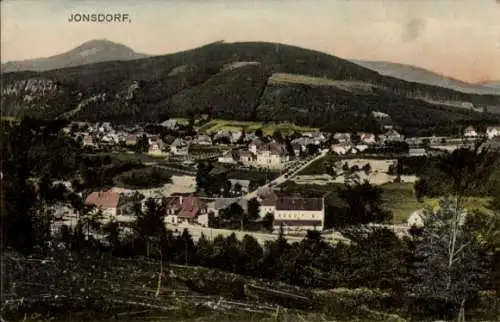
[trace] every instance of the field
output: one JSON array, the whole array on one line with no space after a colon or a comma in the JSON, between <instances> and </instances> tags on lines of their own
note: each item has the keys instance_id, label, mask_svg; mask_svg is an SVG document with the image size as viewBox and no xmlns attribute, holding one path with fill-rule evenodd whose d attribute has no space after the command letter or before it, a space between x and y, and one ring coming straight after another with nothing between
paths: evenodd
<instances>
[{"instance_id":1,"label":"field","mask_svg":"<svg viewBox=\"0 0 500 322\"><path fill-rule=\"evenodd\" d=\"M428 206L433 207L439 204L439 198L427 198L422 202L418 202L413 188L413 184L397 183L390 183L381 186L384 190L383 198L384 200L384 205L394 214L393 223L396 224L406 223L407 220L412 213L417 210ZM490 198L467 197L465 201L464 208L471 211L476 210L484 212L490 212L488 205Z\"/></svg>"},{"instance_id":2,"label":"field","mask_svg":"<svg viewBox=\"0 0 500 322\"><path fill-rule=\"evenodd\" d=\"M319 77L315 77L304 75L291 74L285 73L274 73L269 79L270 84L282 84L284 83L299 84L315 86L330 86L337 87L344 90L351 92L356 90L362 92L371 91L374 86L363 82L345 81L337 81L326 78Z\"/></svg>"},{"instance_id":3,"label":"field","mask_svg":"<svg viewBox=\"0 0 500 322\"><path fill-rule=\"evenodd\" d=\"M260 128L262 129L264 135L272 135L275 130L279 129L283 134L287 134L293 132L315 132L319 129L308 127L303 127L296 125L292 123L278 123L280 124L272 123L256 122L234 121L215 119L203 125L200 129L200 131L205 132L209 134L214 133L220 130L232 131L234 132L243 130L247 133L251 133Z\"/></svg>"}]
</instances>

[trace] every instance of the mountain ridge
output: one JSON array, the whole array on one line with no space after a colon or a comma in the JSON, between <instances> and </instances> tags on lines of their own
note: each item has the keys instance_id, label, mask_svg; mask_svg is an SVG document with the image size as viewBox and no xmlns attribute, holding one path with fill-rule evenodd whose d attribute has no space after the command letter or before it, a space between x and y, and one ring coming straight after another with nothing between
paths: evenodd
<instances>
[{"instance_id":1,"label":"mountain ridge","mask_svg":"<svg viewBox=\"0 0 500 322\"><path fill-rule=\"evenodd\" d=\"M498 116L492 116L489 112L500 112L500 96L470 94L439 87L411 82L383 75L342 58L317 51L289 45L263 42L246 42L224 43L217 42L182 52L129 61L111 61L42 72L17 72L2 74L2 113L15 116L30 115L49 118L65 115L77 120L126 122L133 121L161 121L170 117L187 117L194 114L208 114L212 117L237 120L274 121L285 121L337 131L376 129L375 120L369 116L373 110L391 115L394 123L402 125L410 131L438 131L453 123L479 121L498 122Z\"/></svg>"},{"instance_id":2,"label":"mountain ridge","mask_svg":"<svg viewBox=\"0 0 500 322\"><path fill-rule=\"evenodd\" d=\"M447 88L467 93L484 94L500 95L500 90L496 90L496 86L492 87L479 83L470 83L431 71L421 67L406 64L383 61L375 61L351 59L351 61L359 65L377 72L383 75L398 78L407 81L414 82Z\"/></svg>"}]
</instances>

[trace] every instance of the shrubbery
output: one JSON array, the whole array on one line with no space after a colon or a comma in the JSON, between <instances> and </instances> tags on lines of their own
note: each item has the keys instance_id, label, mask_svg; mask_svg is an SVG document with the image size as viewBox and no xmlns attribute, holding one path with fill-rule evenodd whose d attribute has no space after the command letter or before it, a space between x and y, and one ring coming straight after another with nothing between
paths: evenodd
<instances>
[{"instance_id":1,"label":"shrubbery","mask_svg":"<svg viewBox=\"0 0 500 322\"><path fill-rule=\"evenodd\" d=\"M171 178L172 174L170 171L159 168L153 168L146 168L134 170L124 173L118 176L115 181L117 185L120 185L126 187L141 188L153 188L160 187L166 184L171 182Z\"/></svg>"}]
</instances>

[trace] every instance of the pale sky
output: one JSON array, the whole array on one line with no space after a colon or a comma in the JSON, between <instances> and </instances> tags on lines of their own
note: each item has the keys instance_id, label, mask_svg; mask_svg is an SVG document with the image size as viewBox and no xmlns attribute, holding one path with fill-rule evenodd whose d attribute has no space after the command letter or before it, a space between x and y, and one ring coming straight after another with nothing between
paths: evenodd
<instances>
[{"instance_id":1,"label":"pale sky","mask_svg":"<svg viewBox=\"0 0 500 322\"><path fill-rule=\"evenodd\" d=\"M64 52L92 39L106 39L126 45L138 52L150 54L164 54L188 49L218 40L232 41L259 41L278 42L318 50L344 58L389 61L415 65L466 81L500 80L500 0L252 0L103 0L99 1L71 0L3 0L1 4L1 62L51 56ZM69 13L129 13L131 23L68 23Z\"/></svg>"}]
</instances>

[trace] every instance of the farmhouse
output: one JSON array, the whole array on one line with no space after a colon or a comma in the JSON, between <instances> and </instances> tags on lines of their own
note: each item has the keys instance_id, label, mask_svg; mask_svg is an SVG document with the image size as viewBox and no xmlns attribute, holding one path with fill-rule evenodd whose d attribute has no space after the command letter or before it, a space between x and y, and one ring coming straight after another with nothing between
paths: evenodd
<instances>
[{"instance_id":1,"label":"farmhouse","mask_svg":"<svg viewBox=\"0 0 500 322\"><path fill-rule=\"evenodd\" d=\"M379 136L380 141L385 142L399 142L404 141L404 136L399 133L395 130L393 129L389 129L387 132Z\"/></svg>"},{"instance_id":2,"label":"farmhouse","mask_svg":"<svg viewBox=\"0 0 500 322\"><path fill-rule=\"evenodd\" d=\"M170 148L170 152L174 155L187 155L189 150L189 146L187 142L181 139L177 138L171 145Z\"/></svg>"},{"instance_id":3,"label":"farmhouse","mask_svg":"<svg viewBox=\"0 0 500 322\"><path fill-rule=\"evenodd\" d=\"M229 151L223 155L222 156L218 158L218 162L221 163L227 163L229 164L236 163L236 161L233 155L234 153L233 151Z\"/></svg>"},{"instance_id":4,"label":"farmhouse","mask_svg":"<svg viewBox=\"0 0 500 322\"><path fill-rule=\"evenodd\" d=\"M166 216L165 219L165 224L171 224L176 225L180 223L200 223L206 225L207 217L207 207L205 203L201 201L199 197L193 196L175 196L167 198Z\"/></svg>"},{"instance_id":5,"label":"farmhouse","mask_svg":"<svg viewBox=\"0 0 500 322\"><path fill-rule=\"evenodd\" d=\"M85 205L92 205L96 206L100 210L101 210L104 216L109 218L111 217L115 217L121 213L118 208L120 200L121 194L111 191L100 191L98 192L93 192L89 194L85 200Z\"/></svg>"},{"instance_id":6,"label":"farmhouse","mask_svg":"<svg viewBox=\"0 0 500 322\"><path fill-rule=\"evenodd\" d=\"M479 135L478 134L475 129L471 126L468 126L464 131L464 137L469 138L475 138Z\"/></svg>"},{"instance_id":7,"label":"farmhouse","mask_svg":"<svg viewBox=\"0 0 500 322\"><path fill-rule=\"evenodd\" d=\"M260 201L259 212L259 216L262 218L266 216L268 213L273 214L275 213L276 208L277 196L274 191L269 191Z\"/></svg>"}]
</instances>

